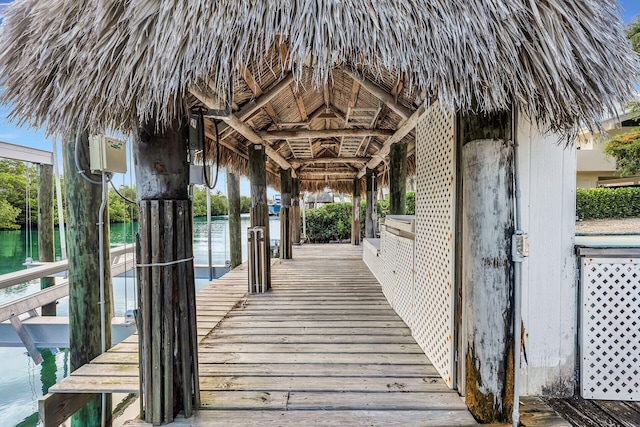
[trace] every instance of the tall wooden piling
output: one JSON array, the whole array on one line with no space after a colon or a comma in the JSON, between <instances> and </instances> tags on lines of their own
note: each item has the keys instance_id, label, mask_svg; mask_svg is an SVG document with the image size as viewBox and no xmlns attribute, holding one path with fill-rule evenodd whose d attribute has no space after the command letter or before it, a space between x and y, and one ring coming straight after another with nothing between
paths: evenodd
<instances>
[{"instance_id":1,"label":"tall wooden piling","mask_svg":"<svg viewBox=\"0 0 640 427\"><path fill-rule=\"evenodd\" d=\"M184 129L175 121L169 129L158 132L154 123L148 123L140 127L134 146L140 215L138 242L139 263L137 284L140 301L140 324L138 328L141 345L141 392L144 410L143 419L156 425L171 422L179 411L184 411L185 417L190 417L194 408L199 407L199 395L196 327L195 322L195 291L193 269L193 241L191 233L191 208L187 190L189 173L184 140Z\"/></svg>"},{"instance_id":2,"label":"tall wooden piling","mask_svg":"<svg viewBox=\"0 0 640 427\"><path fill-rule=\"evenodd\" d=\"M100 281L99 237L97 224L102 194L101 186L85 181L75 167L75 137L67 137L63 143L63 160L64 168L68 242L69 275L70 366L72 371L82 366L101 354L100 289L98 285ZM111 345L111 284L109 241L109 228L105 226L103 243L104 279L105 340L108 349ZM101 397L92 400L72 417L72 426L83 427L100 426L102 410ZM81 133L78 162L90 179L99 181L102 177L89 173L88 168L89 160L88 133ZM107 395L106 403L107 425L111 424L111 395ZM109 224L108 209L105 208L104 223Z\"/></svg>"},{"instance_id":3,"label":"tall wooden piling","mask_svg":"<svg viewBox=\"0 0 640 427\"><path fill-rule=\"evenodd\" d=\"M280 259L292 259L292 217L291 202L292 182L291 169L280 169L281 183L281 199L280 222Z\"/></svg>"},{"instance_id":4,"label":"tall wooden piling","mask_svg":"<svg viewBox=\"0 0 640 427\"><path fill-rule=\"evenodd\" d=\"M463 119L461 125L463 142L462 153L462 283L462 305L466 350L464 358L466 403L474 417L483 423L500 422L510 422L513 406L513 297L514 275L511 257L511 237L514 231L513 149L508 140L510 136L510 112L487 117L474 116Z\"/></svg>"},{"instance_id":5,"label":"tall wooden piling","mask_svg":"<svg viewBox=\"0 0 640 427\"><path fill-rule=\"evenodd\" d=\"M376 238L377 207L376 195L377 189L376 170L367 168L366 173L366 207L365 230L365 238Z\"/></svg>"},{"instance_id":6,"label":"tall wooden piling","mask_svg":"<svg viewBox=\"0 0 640 427\"><path fill-rule=\"evenodd\" d=\"M41 262L54 262L54 209L53 186L54 182L52 165L38 165L38 260ZM56 316L56 302L42 306L41 313L44 316ZM41 278L41 289L45 289L55 284L54 278Z\"/></svg>"},{"instance_id":7,"label":"tall wooden piling","mask_svg":"<svg viewBox=\"0 0 640 427\"><path fill-rule=\"evenodd\" d=\"M299 244L300 242L301 231L300 230L301 225L300 218L300 183L299 178L292 178L291 212L292 222L292 244Z\"/></svg>"},{"instance_id":8,"label":"tall wooden piling","mask_svg":"<svg viewBox=\"0 0 640 427\"><path fill-rule=\"evenodd\" d=\"M406 184L407 162L407 143L398 143L391 145L389 169L389 188L390 192L389 207L389 214L394 215L404 215L406 212Z\"/></svg>"},{"instance_id":9,"label":"tall wooden piling","mask_svg":"<svg viewBox=\"0 0 640 427\"><path fill-rule=\"evenodd\" d=\"M360 245L360 233L361 235L360 226L360 215L361 205L360 201L361 195L361 180L358 178L354 178L353 184L352 201L352 217L351 240L351 245Z\"/></svg>"},{"instance_id":10,"label":"tall wooden piling","mask_svg":"<svg viewBox=\"0 0 640 427\"><path fill-rule=\"evenodd\" d=\"M227 184L228 206L229 230L230 252L230 264L231 270L242 263L241 221L240 194L240 182L238 176L234 173L228 170L227 173Z\"/></svg>"},{"instance_id":11,"label":"tall wooden piling","mask_svg":"<svg viewBox=\"0 0 640 427\"><path fill-rule=\"evenodd\" d=\"M267 251L266 256L261 259L258 268L262 268L262 263L265 262L266 274L266 289L271 289L271 280L270 261L271 257L270 248L269 214L267 200L266 167L266 154L263 146L258 144L248 146L249 160L249 167L251 191L251 200L250 223L251 227L261 226L265 228L265 236Z\"/></svg>"}]
</instances>

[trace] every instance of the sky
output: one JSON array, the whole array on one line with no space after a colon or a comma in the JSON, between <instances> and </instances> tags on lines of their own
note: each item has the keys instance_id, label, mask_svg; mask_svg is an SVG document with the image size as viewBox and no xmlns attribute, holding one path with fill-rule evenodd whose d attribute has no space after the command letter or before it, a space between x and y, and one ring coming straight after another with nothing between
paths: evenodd
<instances>
[{"instance_id":1,"label":"sky","mask_svg":"<svg viewBox=\"0 0 640 427\"><path fill-rule=\"evenodd\" d=\"M7 118L7 109L0 106L0 141L42 149L51 151L52 147L52 142L50 138L46 138L43 130L35 129L31 129L25 126L19 127L12 123ZM625 24L633 21L636 16L640 15L640 0L618 0L621 8L622 20ZM226 194L226 176L221 172L218 184L214 190ZM245 178L241 178L241 194L249 197L250 193L249 181ZM117 184L122 183L123 175L114 177L114 182ZM0 23L2 10L9 2L0 2ZM268 192L269 197L276 193L270 188ZM129 177L125 176L123 181L129 184Z\"/></svg>"}]
</instances>

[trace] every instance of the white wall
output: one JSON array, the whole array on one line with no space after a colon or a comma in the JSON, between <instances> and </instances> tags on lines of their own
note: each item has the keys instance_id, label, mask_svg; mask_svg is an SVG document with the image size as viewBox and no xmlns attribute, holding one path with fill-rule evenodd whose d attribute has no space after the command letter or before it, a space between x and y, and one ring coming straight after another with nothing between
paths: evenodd
<instances>
[{"instance_id":1,"label":"white wall","mask_svg":"<svg viewBox=\"0 0 640 427\"><path fill-rule=\"evenodd\" d=\"M527 359L522 356L521 391L523 395L572 395L575 355L576 350L577 288L575 277L575 259L573 254L575 227L576 148L564 148L564 141L559 141L557 135L543 135L521 115L517 138L519 145L518 161L522 199L522 228L530 237L530 255L523 263L523 277L522 312L525 331L524 340Z\"/></svg>"}]
</instances>

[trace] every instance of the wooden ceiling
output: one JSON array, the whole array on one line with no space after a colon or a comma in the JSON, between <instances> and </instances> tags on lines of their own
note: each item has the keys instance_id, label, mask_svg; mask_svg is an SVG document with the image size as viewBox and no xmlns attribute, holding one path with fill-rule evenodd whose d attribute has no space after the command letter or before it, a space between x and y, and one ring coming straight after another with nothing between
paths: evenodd
<instances>
[{"instance_id":1,"label":"wooden ceiling","mask_svg":"<svg viewBox=\"0 0 640 427\"><path fill-rule=\"evenodd\" d=\"M303 75L299 85L295 85L293 76L282 71L287 68L287 48L282 44L279 49L273 49L273 58L260 64L248 64L234 78L232 113L217 126L220 144L237 155L246 158L247 144L263 144L266 148L270 172L278 174L279 168L291 168L302 183L333 187L348 188L356 177L361 178L369 167L384 172L384 161L393 143L410 143L408 154L410 164L415 163L413 146L415 125L424 111L421 98L405 90L404 77L399 79L386 75L376 80L372 76L355 72L349 67L336 67L329 82L322 88L313 88L310 73ZM197 103L209 108L217 108L213 100L220 98L212 91L210 82L205 82L200 88L190 90ZM205 135L215 140L214 127L209 122Z\"/></svg>"}]
</instances>

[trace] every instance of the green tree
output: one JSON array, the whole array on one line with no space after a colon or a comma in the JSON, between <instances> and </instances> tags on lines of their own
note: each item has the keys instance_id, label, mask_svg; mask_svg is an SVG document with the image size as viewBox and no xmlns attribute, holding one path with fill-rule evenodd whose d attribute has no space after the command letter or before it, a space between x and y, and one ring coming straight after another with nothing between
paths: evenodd
<instances>
[{"instance_id":1,"label":"green tree","mask_svg":"<svg viewBox=\"0 0 640 427\"><path fill-rule=\"evenodd\" d=\"M630 132L609 140L603 152L616 160L616 169L618 174L622 177L634 175L640 171L640 128Z\"/></svg>"},{"instance_id":2,"label":"green tree","mask_svg":"<svg viewBox=\"0 0 640 427\"><path fill-rule=\"evenodd\" d=\"M637 53L640 54L640 15L638 15L635 21L629 24L627 28L626 35L631 42L632 49Z\"/></svg>"},{"instance_id":3,"label":"green tree","mask_svg":"<svg viewBox=\"0 0 640 427\"><path fill-rule=\"evenodd\" d=\"M206 190L203 188L195 187L193 194L193 207L194 217L199 217L206 216L207 212L206 199ZM228 211L228 202L226 197L219 191L211 195L211 212L212 216L226 215Z\"/></svg>"},{"instance_id":4,"label":"green tree","mask_svg":"<svg viewBox=\"0 0 640 427\"><path fill-rule=\"evenodd\" d=\"M17 229L21 227L15 222L17 218L20 213L20 209L14 207L5 200L0 199L0 229Z\"/></svg>"},{"instance_id":5,"label":"green tree","mask_svg":"<svg viewBox=\"0 0 640 427\"><path fill-rule=\"evenodd\" d=\"M22 225L26 223L27 210L26 205L27 172L28 170L30 195L30 217L33 224L37 223L38 212L37 207L37 175L35 165L28 168L24 162L6 159L0 159L0 199L5 201L14 208L13 213L17 208L18 214L15 219L15 224Z\"/></svg>"},{"instance_id":6,"label":"green tree","mask_svg":"<svg viewBox=\"0 0 640 427\"><path fill-rule=\"evenodd\" d=\"M129 222L134 221L138 219L138 208L136 204L132 204L125 200L112 189L109 189L108 200L110 223ZM135 189L124 185L117 189L124 197L135 202L136 198L136 193Z\"/></svg>"},{"instance_id":7,"label":"green tree","mask_svg":"<svg viewBox=\"0 0 640 427\"><path fill-rule=\"evenodd\" d=\"M241 213L250 213L251 203L251 198L246 196L241 196L240 199L240 209Z\"/></svg>"}]
</instances>

